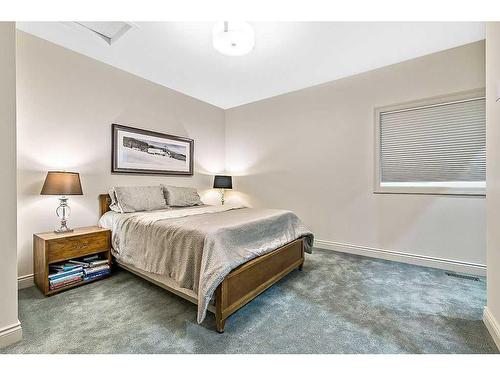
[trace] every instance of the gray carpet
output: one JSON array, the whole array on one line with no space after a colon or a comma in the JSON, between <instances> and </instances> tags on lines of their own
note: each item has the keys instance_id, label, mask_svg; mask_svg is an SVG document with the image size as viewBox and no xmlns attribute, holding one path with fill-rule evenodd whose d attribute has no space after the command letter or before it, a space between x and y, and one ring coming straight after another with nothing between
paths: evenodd
<instances>
[{"instance_id":1,"label":"gray carpet","mask_svg":"<svg viewBox=\"0 0 500 375\"><path fill-rule=\"evenodd\" d=\"M332 252L324 250L317 250L307 258L303 271L295 271L228 319L225 334L215 333L213 315L209 313L203 325L196 324L196 310L195 306L125 271L118 271L110 278L46 298L34 287L20 291L19 304L24 340L20 343L0 351L4 353L498 353L481 319L485 298L485 280L474 281L447 276L444 271Z\"/></svg>"}]
</instances>

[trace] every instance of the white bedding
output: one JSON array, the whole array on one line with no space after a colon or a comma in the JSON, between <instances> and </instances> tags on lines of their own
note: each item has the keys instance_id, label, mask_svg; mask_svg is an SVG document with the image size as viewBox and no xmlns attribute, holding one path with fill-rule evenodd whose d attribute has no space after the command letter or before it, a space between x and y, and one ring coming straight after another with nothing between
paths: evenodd
<instances>
[{"instance_id":1,"label":"white bedding","mask_svg":"<svg viewBox=\"0 0 500 375\"><path fill-rule=\"evenodd\" d=\"M145 212L144 211L131 213L120 213L112 211L107 212L99 219L99 226L103 228L112 229L116 220L120 220L128 217L130 218L135 217L145 224L149 223L150 224L155 221L207 213L221 212L233 209L242 208L246 206L238 205L231 205L217 206L203 205L201 206L179 207L171 207L164 209Z\"/></svg>"}]
</instances>

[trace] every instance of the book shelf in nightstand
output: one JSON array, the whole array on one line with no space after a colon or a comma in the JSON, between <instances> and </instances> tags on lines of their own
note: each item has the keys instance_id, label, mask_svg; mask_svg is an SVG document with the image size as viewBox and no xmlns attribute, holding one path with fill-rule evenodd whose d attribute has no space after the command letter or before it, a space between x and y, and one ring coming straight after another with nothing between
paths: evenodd
<instances>
[{"instance_id":1,"label":"book shelf in nightstand","mask_svg":"<svg viewBox=\"0 0 500 375\"><path fill-rule=\"evenodd\" d=\"M101 279L99 278L88 280L83 280L54 290L50 290L49 285L49 265L52 264L97 254L108 260L108 265L111 266L111 234L110 230L93 226L89 227L77 228L72 232L59 234L54 232L49 232L34 234L33 238L34 258L34 275L35 283L40 290L47 296L54 294Z\"/></svg>"}]
</instances>

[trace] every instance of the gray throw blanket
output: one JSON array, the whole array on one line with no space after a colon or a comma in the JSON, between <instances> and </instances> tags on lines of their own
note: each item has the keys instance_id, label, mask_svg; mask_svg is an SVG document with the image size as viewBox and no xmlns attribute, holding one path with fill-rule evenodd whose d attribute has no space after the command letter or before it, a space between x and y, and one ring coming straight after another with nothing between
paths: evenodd
<instances>
[{"instance_id":1,"label":"gray throw blanket","mask_svg":"<svg viewBox=\"0 0 500 375\"><path fill-rule=\"evenodd\" d=\"M217 287L234 268L254 258L272 251L298 238L305 237L305 251L311 252L314 237L293 212L274 209L254 209L237 206L204 206L180 209L122 214L108 212L100 219L100 225L112 229L112 242L114 253L118 260L132 265L145 271L167 276L176 282L179 287L193 291L198 297L198 324L204 320L208 305Z\"/></svg>"}]
</instances>

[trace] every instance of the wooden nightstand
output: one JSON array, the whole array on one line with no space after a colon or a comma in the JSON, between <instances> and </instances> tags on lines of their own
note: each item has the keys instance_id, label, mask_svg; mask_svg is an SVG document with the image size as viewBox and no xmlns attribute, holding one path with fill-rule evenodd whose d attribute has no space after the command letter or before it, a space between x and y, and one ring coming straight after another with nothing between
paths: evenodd
<instances>
[{"instance_id":1,"label":"wooden nightstand","mask_svg":"<svg viewBox=\"0 0 500 375\"><path fill-rule=\"evenodd\" d=\"M89 227L76 228L73 232L59 234L54 232L50 232L34 234L33 238L34 258L34 278L36 286L46 295L51 295L62 291L94 281L95 280L83 281L55 290L50 290L48 278L49 272L49 264L86 256L94 254L100 254L103 258L108 259L108 263L111 267L111 234L110 230L93 226Z\"/></svg>"}]
</instances>

